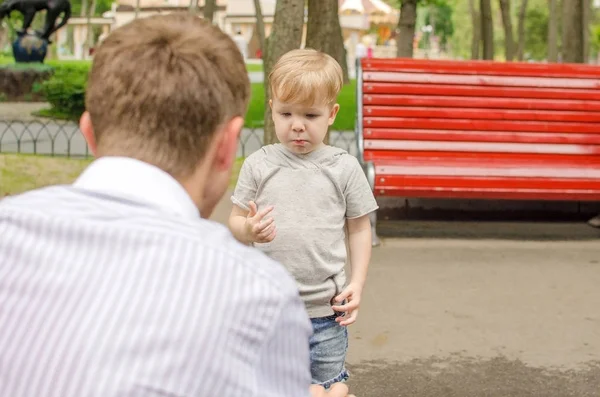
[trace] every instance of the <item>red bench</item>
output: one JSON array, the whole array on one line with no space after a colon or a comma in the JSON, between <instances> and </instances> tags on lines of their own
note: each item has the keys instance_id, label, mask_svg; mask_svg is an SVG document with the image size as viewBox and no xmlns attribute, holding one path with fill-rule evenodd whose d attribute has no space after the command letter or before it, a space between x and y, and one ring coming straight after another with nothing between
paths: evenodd
<instances>
[{"instance_id":1,"label":"red bench","mask_svg":"<svg viewBox=\"0 0 600 397\"><path fill-rule=\"evenodd\" d=\"M600 201L600 67L568 64L499 63L484 61L452 61L370 58L359 61L357 71L357 135L359 155L376 196L397 196L402 197L582 201Z\"/></svg>"}]
</instances>

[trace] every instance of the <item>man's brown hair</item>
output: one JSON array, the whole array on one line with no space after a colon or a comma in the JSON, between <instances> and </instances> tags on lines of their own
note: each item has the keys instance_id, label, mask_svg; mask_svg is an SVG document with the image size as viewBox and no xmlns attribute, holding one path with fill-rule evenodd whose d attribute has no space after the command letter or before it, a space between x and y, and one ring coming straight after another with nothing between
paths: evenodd
<instances>
[{"instance_id":1,"label":"man's brown hair","mask_svg":"<svg viewBox=\"0 0 600 397\"><path fill-rule=\"evenodd\" d=\"M205 20L187 13L175 13L138 19L113 31L103 42L95 53L86 91L86 107L90 114L99 153L103 155L132 157L154 165L177 177L187 176L193 171L204 155L209 143L219 126L236 116L245 116L250 92L250 84L243 57L233 40L218 28Z\"/></svg>"}]
</instances>

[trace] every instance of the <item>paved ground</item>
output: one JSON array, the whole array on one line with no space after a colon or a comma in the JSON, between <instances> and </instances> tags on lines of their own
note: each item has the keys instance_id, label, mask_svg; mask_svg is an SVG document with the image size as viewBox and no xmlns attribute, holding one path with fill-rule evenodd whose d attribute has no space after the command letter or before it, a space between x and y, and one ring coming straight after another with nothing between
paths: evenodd
<instances>
[{"instance_id":1,"label":"paved ground","mask_svg":"<svg viewBox=\"0 0 600 397\"><path fill-rule=\"evenodd\" d=\"M600 232L581 223L488 223L414 221L410 222L388 222L381 224L386 236L397 234L403 238L383 237L383 246L375 248L359 320L350 330L349 367L352 373L351 389L359 397L575 397L600 396ZM224 199L214 216L214 220L225 221L230 204ZM482 238L469 238L465 230L476 229ZM437 231L435 239L427 235L432 229Z\"/></svg>"}]
</instances>

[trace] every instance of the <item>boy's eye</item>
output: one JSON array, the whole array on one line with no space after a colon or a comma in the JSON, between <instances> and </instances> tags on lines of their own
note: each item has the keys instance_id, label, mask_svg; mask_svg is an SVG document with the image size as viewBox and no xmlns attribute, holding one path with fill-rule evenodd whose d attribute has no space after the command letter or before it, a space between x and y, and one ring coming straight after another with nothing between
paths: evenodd
<instances>
[{"instance_id":1,"label":"boy's eye","mask_svg":"<svg viewBox=\"0 0 600 397\"><path fill-rule=\"evenodd\" d=\"M315 118L319 116L315 114L307 114L306 117L310 119L311 118Z\"/></svg>"},{"instance_id":2,"label":"boy's eye","mask_svg":"<svg viewBox=\"0 0 600 397\"><path fill-rule=\"evenodd\" d=\"M291 113L287 112L284 112L280 114L283 115L281 116L287 117L291 116Z\"/></svg>"}]
</instances>

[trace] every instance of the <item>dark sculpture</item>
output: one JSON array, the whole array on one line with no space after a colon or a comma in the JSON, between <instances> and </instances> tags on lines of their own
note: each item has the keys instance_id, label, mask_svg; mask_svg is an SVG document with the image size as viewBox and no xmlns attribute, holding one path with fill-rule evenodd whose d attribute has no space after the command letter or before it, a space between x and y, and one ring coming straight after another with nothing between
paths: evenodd
<instances>
[{"instance_id":1,"label":"dark sculpture","mask_svg":"<svg viewBox=\"0 0 600 397\"><path fill-rule=\"evenodd\" d=\"M23 24L21 30L16 32L21 36L26 35L27 31L31 24L36 13L42 10L47 10L43 31L36 31L37 36L51 44L49 39L50 35L66 24L71 15L71 5L69 0L5 0L0 6L0 21L5 17L10 15L11 11L17 11L23 14L24 18ZM64 13L62 19L57 26L55 21Z\"/></svg>"}]
</instances>

